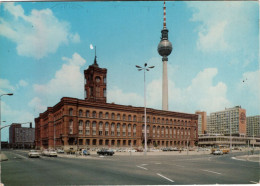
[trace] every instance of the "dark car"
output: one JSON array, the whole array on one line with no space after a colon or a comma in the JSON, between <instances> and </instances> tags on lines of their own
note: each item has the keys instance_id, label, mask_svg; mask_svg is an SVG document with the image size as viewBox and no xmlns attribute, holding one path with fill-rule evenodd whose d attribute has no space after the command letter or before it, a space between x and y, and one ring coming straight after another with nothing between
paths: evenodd
<instances>
[{"instance_id":1,"label":"dark car","mask_svg":"<svg viewBox=\"0 0 260 186\"><path fill-rule=\"evenodd\" d=\"M103 155L112 156L114 153L114 151L107 149L100 149L102 150L98 150L97 153L99 155Z\"/></svg>"}]
</instances>

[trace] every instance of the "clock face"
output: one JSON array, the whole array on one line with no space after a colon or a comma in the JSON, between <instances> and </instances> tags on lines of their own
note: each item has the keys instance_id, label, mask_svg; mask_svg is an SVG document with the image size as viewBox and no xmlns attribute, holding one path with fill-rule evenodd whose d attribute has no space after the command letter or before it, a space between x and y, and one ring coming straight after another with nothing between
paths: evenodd
<instances>
[{"instance_id":1,"label":"clock face","mask_svg":"<svg viewBox=\"0 0 260 186\"><path fill-rule=\"evenodd\" d=\"M100 81L101 80L99 76L98 75L95 79L98 84Z\"/></svg>"}]
</instances>

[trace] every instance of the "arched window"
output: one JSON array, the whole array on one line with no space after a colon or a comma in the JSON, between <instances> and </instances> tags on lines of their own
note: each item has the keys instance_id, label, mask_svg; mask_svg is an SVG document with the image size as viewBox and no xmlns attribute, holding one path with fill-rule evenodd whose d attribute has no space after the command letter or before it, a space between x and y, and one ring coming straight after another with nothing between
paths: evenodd
<instances>
[{"instance_id":1,"label":"arched window","mask_svg":"<svg viewBox=\"0 0 260 186\"><path fill-rule=\"evenodd\" d=\"M120 124L118 122L117 127L117 136L120 136Z\"/></svg>"},{"instance_id":2,"label":"arched window","mask_svg":"<svg viewBox=\"0 0 260 186\"><path fill-rule=\"evenodd\" d=\"M126 136L126 124L123 124L122 128L123 130L123 136Z\"/></svg>"},{"instance_id":3,"label":"arched window","mask_svg":"<svg viewBox=\"0 0 260 186\"><path fill-rule=\"evenodd\" d=\"M103 94L105 98L107 94L106 89L103 89Z\"/></svg>"},{"instance_id":4,"label":"arched window","mask_svg":"<svg viewBox=\"0 0 260 186\"><path fill-rule=\"evenodd\" d=\"M158 118L157 121L157 123L160 123L160 118Z\"/></svg>"},{"instance_id":5,"label":"arched window","mask_svg":"<svg viewBox=\"0 0 260 186\"><path fill-rule=\"evenodd\" d=\"M70 120L69 123L69 134L73 134L73 120Z\"/></svg>"},{"instance_id":6,"label":"arched window","mask_svg":"<svg viewBox=\"0 0 260 186\"><path fill-rule=\"evenodd\" d=\"M88 109L86 112L86 117L89 118L90 117L90 113Z\"/></svg>"},{"instance_id":7,"label":"arched window","mask_svg":"<svg viewBox=\"0 0 260 186\"><path fill-rule=\"evenodd\" d=\"M103 123L101 122L99 122L99 136L102 136L103 134Z\"/></svg>"},{"instance_id":8,"label":"arched window","mask_svg":"<svg viewBox=\"0 0 260 186\"><path fill-rule=\"evenodd\" d=\"M160 137L160 126L157 126L157 137Z\"/></svg>"},{"instance_id":9,"label":"arched window","mask_svg":"<svg viewBox=\"0 0 260 186\"><path fill-rule=\"evenodd\" d=\"M73 109L71 107L69 110L69 116L73 116Z\"/></svg>"},{"instance_id":10,"label":"arched window","mask_svg":"<svg viewBox=\"0 0 260 186\"><path fill-rule=\"evenodd\" d=\"M100 119L103 118L103 113L101 112L99 112L99 117Z\"/></svg>"},{"instance_id":11,"label":"arched window","mask_svg":"<svg viewBox=\"0 0 260 186\"><path fill-rule=\"evenodd\" d=\"M90 123L91 122L87 121L85 123L85 133L86 135L90 135Z\"/></svg>"},{"instance_id":12,"label":"arched window","mask_svg":"<svg viewBox=\"0 0 260 186\"><path fill-rule=\"evenodd\" d=\"M150 122L150 117L148 115L147 120L147 122Z\"/></svg>"},{"instance_id":13,"label":"arched window","mask_svg":"<svg viewBox=\"0 0 260 186\"><path fill-rule=\"evenodd\" d=\"M123 115L123 119L125 122L126 118L126 115L124 113Z\"/></svg>"},{"instance_id":14,"label":"arched window","mask_svg":"<svg viewBox=\"0 0 260 186\"><path fill-rule=\"evenodd\" d=\"M115 115L116 114L112 113L111 118L112 119L114 120L115 119Z\"/></svg>"},{"instance_id":15,"label":"arched window","mask_svg":"<svg viewBox=\"0 0 260 186\"><path fill-rule=\"evenodd\" d=\"M108 136L109 134L109 123L107 121L105 124L105 136Z\"/></svg>"},{"instance_id":16,"label":"arched window","mask_svg":"<svg viewBox=\"0 0 260 186\"><path fill-rule=\"evenodd\" d=\"M120 114L117 114L117 120L120 120L121 119Z\"/></svg>"},{"instance_id":17,"label":"arched window","mask_svg":"<svg viewBox=\"0 0 260 186\"><path fill-rule=\"evenodd\" d=\"M136 124L134 124L133 127L133 136L136 137Z\"/></svg>"},{"instance_id":18,"label":"arched window","mask_svg":"<svg viewBox=\"0 0 260 186\"><path fill-rule=\"evenodd\" d=\"M111 136L114 136L115 134L115 123L112 123L111 126Z\"/></svg>"},{"instance_id":19,"label":"arched window","mask_svg":"<svg viewBox=\"0 0 260 186\"><path fill-rule=\"evenodd\" d=\"M131 124L128 124L128 130L127 128L128 132L128 136L131 136Z\"/></svg>"},{"instance_id":20,"label":"arched window","mask_svg":"<svg viewBox=\"0 0 260 186\"><path fill-rule=\"evenodd\" d=\"M164 136L164 127L161 128L161 134L163 138Z\"/></svg>"},{"instance_id":21,"label":"arched window","mask_svg":"<svg viewBox=\"0 0 260 186\"><path fill-rule=\"evenodd\" d=\"M136 115L134 115L133 120L134 121L136 121Z\"/></svg>"},{"instance_id":22,"label":"arched window","mask_svg":"<svg viewBox=\"0 0 260 186\"><path fill-rule=\"evenodd\" d=\"M95 118L96 118L96 111L93 111L92 113L92 117Z\"/></svg>"},{"instance_id":23,"label":"arched window","mask_svg":"<svg viewBox=\"0 0 260 186\"><path fill-rule=\"evenodd\" d=\"M162 118L162 124L164 124L164 118Z\"/></svg>"},{"instance_id":24,"label":"arched window","mask_svg":"<svg viewBox=\"0 0 260 186\"><path fill-rule=\"evenodd\" d=\"M128 121L131 121L132 119L131 115L128 115Z\"/></svg>"},{"instance_id":25,"label":"arched window","mask_svg":"<svg viewBox=\"0 0 260 186\"><path fill-rule=\"evenodd\" d=\"M144 123L144 116L142 116L142 120Z\"/></svg>"},{"instance_id":26,"label":"arched window","mask_svg":"<svg viewBox=\"0 0 260 186\"><path fill-rule=\"evenodd\" d=\"M93 121L92 124L92 135L96 135L96 121Z\"/></svg>"},{"instance_id":27,"label":"arched window","mask_svg":"<svg viewBox=\"0 0 260 186\"><path fill-rule=\"evenodd\" d=\"M156 123L156 120L154 116L153 119L153 123Z\"/></svg>"},{"instance_id":28,"label":"arched window","mask_svg":"<svg viewBox=\"0 0 260 186\"><path fill-rule=\"evenodd\" d=\"M80 119L78 128L79 134L83 134L83 121L81 120Z\"/></svg>"},{"instance_id":29,"label":"arched window","mask_svg":"<svg viewBox=\"0 0 260 186\"><path fill-rule=\"evenodd\" d=\"M109 113L107 111L105 114L105 118L108 119L109 117Z\"/></svg>"},{"instance_id":30,"label":"arched window","mask_svg":"<svg viewBox=\"0 0 260 186\"><path fill-rule=\"evenodd\" d=\"M79 110L79 117L82 117L83 115L83 111L81 110Z\"/></svg>"},{"instance_id":31,"label":"arched window","mask_svg":"<svg viewBox=\"0 0 260 186\"><path fill-rule=\"evenodd\" d=\"M153 137L155 137L156 133L156 128L157 127L153 126Z\"/></svg>"}]
</instances>

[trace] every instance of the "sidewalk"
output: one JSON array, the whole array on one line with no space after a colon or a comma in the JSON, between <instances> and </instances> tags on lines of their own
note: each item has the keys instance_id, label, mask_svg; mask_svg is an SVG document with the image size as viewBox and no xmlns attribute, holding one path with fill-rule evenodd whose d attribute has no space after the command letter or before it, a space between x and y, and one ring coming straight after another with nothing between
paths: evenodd
<instances>
[{"instance_id":1,"label":"sidewalk","mask_svg":"<svg viewBox=\"0 0 260 186\"><path fill-rule=\"evenodd\" d=\"M251 155L239 156L232 158L234 159L244 161L259 162L260 164L260 155L258 154L256 155Z\"/></svg>"}]
</instances>

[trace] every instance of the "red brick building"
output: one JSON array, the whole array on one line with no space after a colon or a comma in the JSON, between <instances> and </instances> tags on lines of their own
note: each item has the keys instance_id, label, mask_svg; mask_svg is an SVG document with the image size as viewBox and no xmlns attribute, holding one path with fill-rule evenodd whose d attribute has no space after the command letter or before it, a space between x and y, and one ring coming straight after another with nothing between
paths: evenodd
<instances>
[{"instance_id":1,"label":"red brick building","mask_svg":"<svg viewBox=\"0 0 260 186\"><path fill-rule=\"evenodd\" d=\"M144 140L144 107L139 107L127 106L110 103L106 103L106 81L107 69L99 68L95 56L94 64L90 65L88 69L84 71L85 81L85 100L73 98L64 97L54 107L49 107L45 112L40 114L38 118L35 118L35 126L36 148L62 148L66 149L70 148L97 147L139 147L143 146ZM186 146L188 142L191 147L198 141L198 115L183 113L159 110L147 108L147 139L148 147L157 146Z\"/></svg>"}]
</instances>

